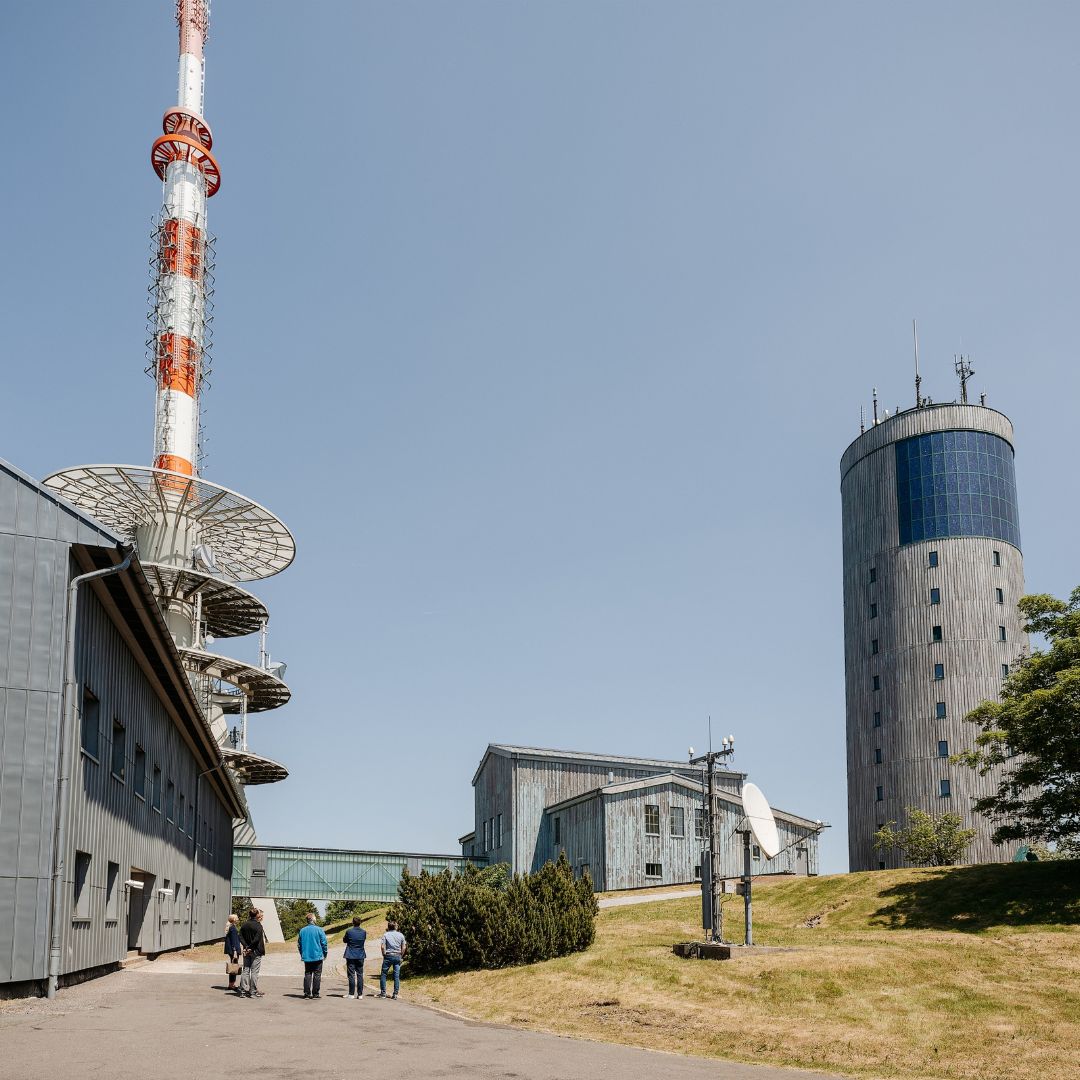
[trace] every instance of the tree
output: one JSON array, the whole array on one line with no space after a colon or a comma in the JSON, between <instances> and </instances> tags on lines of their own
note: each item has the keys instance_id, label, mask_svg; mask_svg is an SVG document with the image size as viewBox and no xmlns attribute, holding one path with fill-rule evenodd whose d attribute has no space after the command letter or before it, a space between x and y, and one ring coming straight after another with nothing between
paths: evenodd
<instances>
[{"instance_id":1,"label":"tree","mask_svg":"<svg viewBox=\"0 0 1080 1080\"><path fill-rule=\"evenodd\" d=\"M377 902L365 901L333 900L328 903L322 922L322 926L330 926L350 922L354 916L361 915L383 906Z\"/></svg>"},{"instance_id":2,"label":"tree","mask_svg":"<svg viewBox=\"0 0 1080 1080\"><path fill-rule=\"evenodd\" d=\"M1054 842L1067 847L1080 837L1080 588L1076 588L1067 603L1047 594L1027 596L1018 601L1025 632L1043 635L1050 647L1019 659L1004 682L1000 700L984 702L966 717L980 729L973 748L953 758L985 775L994 772L1000 777L996 793L975 800L974 809L998 823L992 836L995 843L1019 840Z\"/></svg>"},{"instance_id":3,"label":"tree","mask_svg":"<svg viewBox=\"0 0 1080 1080\"><path fill-rule=\"evenodd\" d=\"M917 865L944 866L954 865L960 860L976 835L976 829L962 829L959 814L949 813L935 816L913 807L906 807L905 811L908 821L907 827L898 830L895 822L888 822L875 834L874 847L881 852L898 848L908 861Z\"/></svg>"},{"instance_id":4,"label":"tree","mask_svg":"<svg viewBox=\"0 0 1080 1080\"><path fill-rule=\"evenodd\" d=\"M250 897L233 895L231 903L231 911L238 916L241 922L247 919L251 906L251 902Z\"/></svg>"},{"instance_id":5,"label":"tree","mask_svg":"<svg viewBox=\"0 0 1080 1080\"><path fill-rule=\"evenodd\" d=\"M284 938L289 939L295 937L306 923L308 913L317 913L317 907L309 900L296 899L292 900L275 900L276 907Z\"/></svg>"}]
</instances>

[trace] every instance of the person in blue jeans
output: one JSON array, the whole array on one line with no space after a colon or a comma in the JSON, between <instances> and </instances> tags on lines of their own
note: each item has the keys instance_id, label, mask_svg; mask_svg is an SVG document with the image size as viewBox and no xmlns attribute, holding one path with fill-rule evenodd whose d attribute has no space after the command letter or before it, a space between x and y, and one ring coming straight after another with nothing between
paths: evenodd
<instances>
[{"instance_id":1,"label":"person in blue jeans","mask_svg":"<svg viewBox=\"0 0 1080 1080\"><path fill-rule=\"evenodd\" d=\"M305 968L304 981L304 998L320 998L322 966L328 951L328 943L326 935L322 928L316 925L316 915L310 911L307 916L307 925L301 929L297 939L298 949Z\"/></svg>"},{"instance_id":2,"label":"person in blue jeans","mask_svg":"<svg viewBox=\"0 0 1080 1080\"><path fill-rule=\"evenodd\" d=\"M349 990L347 997L358 999L363 996L363 971L366 954L366 931L360 925L362 919L358 916L353 916L352 927L346 930L342 940L345 946L344 958L346 962Z\"/></svg>"},{"instance_id":3,"label":"person in blue jeans","mask_svg":"<svg viewBox=\"0 0 1080 1080\"><path fill-rule=\"evenodd\" d=\"M403 934L399 932L395 922L389 921L387 925L387 930L383 936L381 949L383 958L380 976L380 998L386 998L386 977L389 971L393 969L394 990L393 999L397 999L399 995L400 983L400 969L402 961L407 951L407 944Z\"/></svg>"}]
</instances>

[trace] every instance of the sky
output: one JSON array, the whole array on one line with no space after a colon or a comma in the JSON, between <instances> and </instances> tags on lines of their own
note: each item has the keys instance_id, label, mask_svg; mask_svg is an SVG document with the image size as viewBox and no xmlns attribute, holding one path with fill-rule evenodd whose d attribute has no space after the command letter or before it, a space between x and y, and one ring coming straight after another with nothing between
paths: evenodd
<instances>
[{"instance_id":1,"label":"sky","mask_svg":"<svg viewBox=\"0 0 1080 1080\"><path fill-rule=\"evenodd\" d=\"M450 853L473 822L471 777L489 741L679 759L714 733L736 736L735 760L780 808L827 821L821 868L847 869L839 460L876 385L885 408L913 404L911 318L918 317L925 394L955 399L954 353L972 357L973 388L1014 420L1027 590L1065 594L1080 582L1075 560L1076 287L1080 9L1070 3L643 3L632 0L412 0L405 2L215 0L207 54L206 106L224 179L208 210L217 241L213 380L203 399L209 451L202 475L271 507L293 530L299 553L288 571L251 587L271 606L270 652L288 664L291 704L250 720L250 747L290 768L285 784L248 790L262 843ZM150 225L162 199L148 153L177 87L173 0L11 5L0 85L8 103L2 307L6 344L0 404L0 456L36 477L85 462L149 463L153 450L153 382L144 374ZM250 660L257 642L242 639L213 646Z\"/></svg>"}]
</instances>

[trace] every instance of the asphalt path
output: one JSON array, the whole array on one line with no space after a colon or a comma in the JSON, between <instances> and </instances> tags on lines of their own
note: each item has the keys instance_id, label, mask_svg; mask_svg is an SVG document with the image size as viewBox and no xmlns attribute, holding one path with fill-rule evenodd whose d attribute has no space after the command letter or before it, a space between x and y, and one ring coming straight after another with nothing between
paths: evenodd
<instances>
[{"instance_id":1,"label":"asphalt path","mask_svg":"<svg viewBox=\"0 0 1080 1080\"><path fill-rule=\"evenodd\" d=\"M405 1080L436 1078L546 1080L721 1080L810 1080L824 1074L698 1059L474 1022L422 1007L367 995L350 1001L339 978L324 978L322 999L302 998L302 973L262 977L262 999L244 999L225 991L224 974L169 972L150 964L62 990L54 1002L39 1000L0 1003L0 1074L7 1080L52 1080L59 1076L137 1080L157 1075L196 1080L225 1077L264 1080L352 1080L368 1073Z\"/></svg>"}]
</instances>

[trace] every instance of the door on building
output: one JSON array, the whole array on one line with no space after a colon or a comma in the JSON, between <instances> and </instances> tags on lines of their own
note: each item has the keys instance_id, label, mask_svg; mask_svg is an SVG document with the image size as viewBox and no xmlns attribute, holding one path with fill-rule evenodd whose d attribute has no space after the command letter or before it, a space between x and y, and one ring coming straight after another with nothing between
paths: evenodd
<instances>
[{"instance_id":1,"label":"door on building","mask_svg":"<svg viewBox=\"0 0 1080 1080\"><path fill-rule=\"evenodd\" d=\"M130 884L125 884L128 906L128 950L142 950L144 943L143 935L147 913L153 893L154 876L132 867L129 877Z\"/></svg>"},{"instance_id":2,"label":"door on building","mask_svg":"<svg viewBox=\"0 0 1080 1080\"><path fill-rule=\"evenodd\" d=\"M800 875L809 875L809 870L808 848L804 847L798 847L796 850L796 873Z\"/></svg>"}]
</instances>

